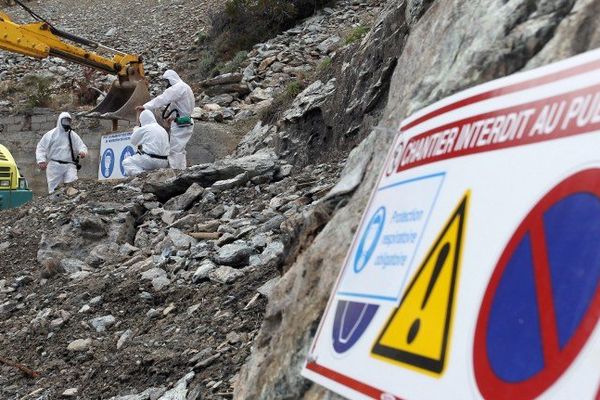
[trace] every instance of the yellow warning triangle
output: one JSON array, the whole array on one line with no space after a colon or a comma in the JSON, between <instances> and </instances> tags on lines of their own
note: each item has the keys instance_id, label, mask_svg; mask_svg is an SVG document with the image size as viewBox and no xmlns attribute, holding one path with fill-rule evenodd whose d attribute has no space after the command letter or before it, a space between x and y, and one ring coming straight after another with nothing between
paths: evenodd
<instances>
[{"instance_id":1,"label":"yellow warning triangle","mask_svg":"<svg viewBox=\"0 0 600 400\"><path fill-rule=\"evenodd\" d=\"M452 314L459 272L469 193L467 192L436 239L409 285L398 307L394 310L372 349L372 356L381 360L408 367L437 376L443 373L445 362L449 348L452 320Z\"/></svg>"}]
</instances>

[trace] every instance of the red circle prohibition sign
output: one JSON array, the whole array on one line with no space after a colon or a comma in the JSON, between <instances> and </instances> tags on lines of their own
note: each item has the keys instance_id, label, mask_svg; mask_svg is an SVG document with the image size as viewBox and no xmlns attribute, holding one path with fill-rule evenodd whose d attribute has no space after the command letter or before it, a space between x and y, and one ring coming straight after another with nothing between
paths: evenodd
<instances>
[{"instance_id":1,"label":"red circle prohibition sign","mask_svg":"<svg viewBox=\"0 0 600 400\"><path fill-rule=\"evenodd\" d=\"M579 172L567 178L545 195L533 208L517 229L505 248L491 277L480 310L475 333L474 346L474 367L477 384L485 399L533 399L551 387L571 365L593 332L600 317L600 285L596 283L600 267L597 263L585 264L583 271L592 272L591 285L588 280L587 308L581 312L581 317L567 334L560 332L558 318L565 315L566 296L558 299L556 290L557 282L553 276L551 248L552 242L549 238L548 216L558 205L578 196L587 196L587 204L594 203L595 210L600 210L600 169L596 168ZM522 361L527 359L525 354L532 349L520 348L512 343L520 340L520 324L524 324L530 343L539 343L539 367L514 363L515 369L527 370L519 380L518 374L511 371L512 356ZM577 232L577 224L586 224L596 230L600 229L600 218L585 221L571 220L555 213L552 218L559 223L550 227L554 230L552 240L560 236L562 224L573 229L568 232ZM537 317L517 320L509 306L513 304L518 307L526 301L534 305L526 312ZM588 259L600 261L600 237L593 237L590 246L584 248ZM519 292L513 283L530 273L532 289ZM564 264L568 267L562 269L561 274L576 274L577 265ZM514 331L504 330L504 315L508 324L513 323ZM572 255L563 251L557 255L564 260ZM490 344L502 343L503 339L508 348L499 348ZM532 300L520 298L521 294L530 292ZM566 290L578 300L578 290ZM526 260L525 264L515 264L515 257ZM512 339L506 332L516 333ZM520 268L528 263L532 268ZM511 299L507 299L512 292L516 295ZM583 244L589 238L581 237ZM585 275L579 282L586 282ZM598 382L588 382L594 386ZM577 211L577 206L570 209ZM522 353L513 350L520 349ZM600 215L597 211L594 216Z\"/></svg>"}]
</instances>

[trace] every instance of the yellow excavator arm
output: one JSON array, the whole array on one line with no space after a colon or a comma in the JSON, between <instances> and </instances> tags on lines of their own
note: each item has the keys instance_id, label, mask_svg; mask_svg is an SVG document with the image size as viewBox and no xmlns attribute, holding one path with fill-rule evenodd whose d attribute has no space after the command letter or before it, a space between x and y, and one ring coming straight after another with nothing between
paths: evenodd
<instances>
[{"instance_id":1,"label":"yellow excavator arm","mask_svg":"<svg viewBox=\"0 0 600 400\"><path fill-rule=\"evenodd\" d=\"M120 119L135 121L135 107L143 104L149 99L148 86L144 76L144 68L141 56L128 54L112 49L101 44L60 30L44 20L27 24L17 24L5 13L0 10L0 48L12 52L41 59L54 56L118 76L111 89L102 103L88 114L90 116L116 120ZM114 54L111 59L68 42L72 42L92 49Z\"/></svg>"},{"instance_id":2,"label":"yellow excavator arm","mask_svg":"<svg viewBox=\"0 0 600 400\"><path fill-rule=\"evenodd\" d=\"M129 77L133 74L143 77L144 73L142 60L139 56L127 54L111 49L100 44L56 29L45 22L38 22L20 25L12 21L9 16L0 11L0 48L17 53L41 59L51 56L55 56L100 70L117 75L123 78ZM100 55L94 52L66 43L63 38L89 47L102 49L116 53L112 59Z\"/></svg>"}]
</instances>

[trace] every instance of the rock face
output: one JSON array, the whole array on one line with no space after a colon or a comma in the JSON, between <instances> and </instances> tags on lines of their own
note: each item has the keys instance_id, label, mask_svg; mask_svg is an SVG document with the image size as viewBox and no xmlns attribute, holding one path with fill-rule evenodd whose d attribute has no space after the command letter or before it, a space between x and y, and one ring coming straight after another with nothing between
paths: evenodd
<instances>
[{"instance_id":1,"label":"rock face","mask_svg":"<svg viewBox=\"0 0 600 400\"><path fill-rule=\"evenodd\" d=\"M310 241L273 290L261 330L255 342L255 350L243 370L237 383L234 399L258 398L265 399L298 398L312 399L337 397L300 377L300 371L337 275L371 190L381 169L385 153L401 120L413 112L443 97L485 81L567 57L600 45L600 36L590 18L598 9L600 2L592 0L550 0L533 2L482 0L469 1L449 0L414 1L389 1L373 29L346 67L348 79L353 76L352 70L360 71L358 82L351 87L337 85L328 115L350 129L342 133L336 129L329 139L330 143L349 141L367 135L374 153L380 155L355 164L366 166L364 177L347 205L337 213L314 240ZM370 132L366 128L377 124L384 129ZM347 177L347 183L354 186L358 179ZM377 108L382 108L381 118L369 119L378 115ZM365 118L352 117L366 112Z\"/></svg>"},{"instance_id":2,"label":"rock face","mask_svg":"<svg viewBox=\"0 0 600 400\"><path fill-rule=\"evenodd\" d=\"M254 47L240 71L202 83L217 94L201 101L197 113L224 120L251 115L289 82L319 67L319 75L279 115L257 123L241 142L233 156L179 171L163 170L121 183L78 182L71 191L62 189L23 208L4 212L0 233L0 346L13 358L45 373L43 380L29 380L6 366L0 366L0 398L13 398L34 393L41 398L54 398L76 386L81 398L144 399L187 399L230 397L233 390L235 399L336 399L334 395L302 378L300 371L334 283L400 121L414 111L452 93L484 81L560 59L600 45L597 23L600 0L391 0L387 2L343 0L274 39ZM339 26L358 28L374 10L381 11L365 38L346 43ZM180 13L190 3L186 0L172 4Z\"/></svg>"}]
</instances>

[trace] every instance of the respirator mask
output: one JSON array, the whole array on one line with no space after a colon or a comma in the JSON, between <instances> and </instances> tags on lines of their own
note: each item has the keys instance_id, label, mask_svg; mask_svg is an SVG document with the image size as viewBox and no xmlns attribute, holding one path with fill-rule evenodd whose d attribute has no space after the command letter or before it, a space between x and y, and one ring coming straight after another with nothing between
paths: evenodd
<instances>
[{"instance_id":1,"label":"respirator mask","mask_svg":"<svg viewBox=\"0 0 600 400\"><path fill-rule=\"evenodd\" d=\"M72 128L71 127L71 119L69 118L63 118L61 121L61 125L63 129L67 132L70 132Z\"/></svg>"}]
</instances>

